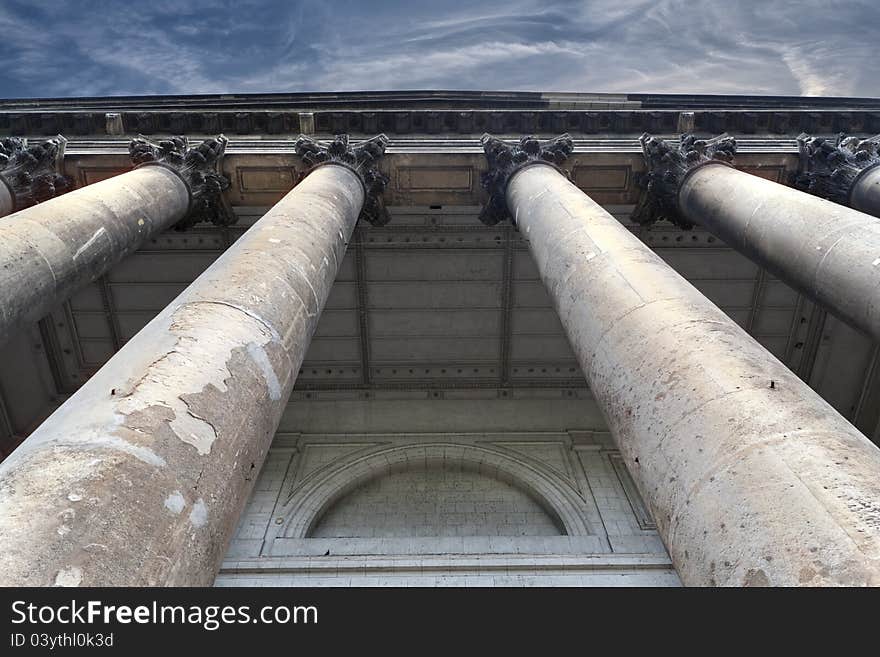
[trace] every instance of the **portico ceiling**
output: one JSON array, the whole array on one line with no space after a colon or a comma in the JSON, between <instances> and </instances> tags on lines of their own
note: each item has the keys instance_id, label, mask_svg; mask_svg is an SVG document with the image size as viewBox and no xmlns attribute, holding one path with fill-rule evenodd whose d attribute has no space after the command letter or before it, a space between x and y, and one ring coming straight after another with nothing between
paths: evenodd
<instances>
[{"instance_id":1,"label":"portico ceiling","mask_svg":"<svg viewBox=\"0 0 880 657\"><path fill-rule=\"evenodd\" d=\"M734 130L739 143L737 167L785 184L797 168L795 133L806 126L823 135L839 129L879 130L880 104L869 99L832 99L819 104L802 99L588 95L445 94L390 97L379 94L311 97L140 99L0 102L0 130L45 137L48 121L70 131L64 170L82 187L130 169L127 134L140 121L161 132L182 120L191 141L205 135L203 118L232 131L222 170L232 183L224 195L239 221L227 228L201 225L188 232L164 232L0 351L0 433L16 442L77 388L298 182L304 168L292 147L296 129L314 119L315 138L330 138L333 129L362 131L367 127L392 128L391 141L381 165L391 181L384 196L393 220L384 227L358 226L295 386L298 398L317 398L339 392L414 391L515 397L527 391L579 398L590 393L530 257L523 235L507 223L487 228L476 219L486 198L478 182L486 163L476 136L494 125L508 138L520 137L527 128L549 136L558 128L574 130L575 151L566 166L575 182L867 434L877 439L880 395L876 345L826 313L703 230L683 231L665 223L646 229L628 219L639 194L637 178L644 168L637 135L645 128L671 137L684 119L702 131ZM122 112L127 135L112 134L104 112Z\"/></svg>"},{"instance_id":2,"label":"portico ceiling","mask_svg":"<svg viewBox=\"0 0 880 657\"><path fill-rule=\"evenodd\" d=\"M585 387L584 379L530 257L523 235L507 223L488 228L477 221L482 193L477 183L483 162L475 142L445 143L446 149L417 149L398 143L384 164L393 182L388 192L392 221L385 227L358 226L297 381L297 389L314 398L327 391L486 389L505 395L519 388L542 389L565 395ZM873 433L877 415L872 343L816 308L811 303L703 230L682 231L665 223L646 229L628 220L638 193L634 180L642 165L633 140L580 143L571 168L573 179L776 356L822 391L843 414ZM279 145L274 155L234 144L223 166L234 183L228 194L239 222L230 228L202 227L184 233L166 232L74 297L55 317L52 360L69 394L195 278L290 188L302 165ZM783 180L795 167L793 140L745 142L739 166L775 180ZM114 174L123 160L118 155L95 153L88 144L80 155L75 144L68 161L83 182Z\"/></svg>"}]
</instances>

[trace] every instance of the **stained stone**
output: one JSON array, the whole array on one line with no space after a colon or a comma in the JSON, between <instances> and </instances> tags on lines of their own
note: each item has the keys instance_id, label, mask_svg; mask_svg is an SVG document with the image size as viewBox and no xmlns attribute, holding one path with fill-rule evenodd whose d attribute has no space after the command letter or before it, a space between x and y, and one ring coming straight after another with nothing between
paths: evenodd
<instances>
[{"instance_id":1,"label":"stained stone","mask_svg":"<svg viewBox=\"0 0 880 657\"><path fill-rule=\"evenodd\" d=\"M880 451L794 374L553 166L535 162L512 173L505 186L505 202L527 243L591 389L604 414L615 441L656 522L682 581L688 585L880 585L880 501ZM728 173L729 166L711 166L703 171Z\"/></svg>"}]
</instances>

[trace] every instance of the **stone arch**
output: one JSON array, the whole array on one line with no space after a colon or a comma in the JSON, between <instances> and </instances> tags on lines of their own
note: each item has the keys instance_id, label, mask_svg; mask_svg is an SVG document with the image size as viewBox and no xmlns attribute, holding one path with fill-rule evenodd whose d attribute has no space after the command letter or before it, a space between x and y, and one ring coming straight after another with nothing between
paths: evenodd
<instances>
[{"instance_id":1,"label":"stone arch","mask_svg":"<svg viewBox=\"0 0 880 657\"><path fill-rule=\"evenodd\" d=\"M310 474L291 494L282 510L284 519L278 535L288 538L304 538L332 505L357 487L377 477L419 466L429 467L442 462L456 463L473 471L502 480L527 493L558 521L569 536L582 536L595 534L584 512L586 502L579 492L560 476L541 464L528 461L517 454L494 447L478 445L436 442L379 448L357 453Z\"/></svg>"}]
</instances>

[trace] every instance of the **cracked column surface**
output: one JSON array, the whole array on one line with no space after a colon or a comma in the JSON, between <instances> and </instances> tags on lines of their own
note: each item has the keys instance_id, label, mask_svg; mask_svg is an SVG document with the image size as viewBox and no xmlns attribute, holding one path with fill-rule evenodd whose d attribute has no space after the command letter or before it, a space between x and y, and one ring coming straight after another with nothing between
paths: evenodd
<instances>
[{"instance_id":1,"label":"cracked column surface","mask_svg":"<svg viewBox=\"0 0 880 657\"><path fill-rule=\"evenodd\" d=\"M493 197L482 218L486 224L500 220L507 209L525 239L608 426L654 518L683 583L691 585L880 585L880 451L827 403L600 206L565 178L556 167L571 150L571 140L563 136L543 146L528 138L515 148L488 137L483 138L491 168L484 180Z\"/></svg>"},{"instance_id":2,"label":"cracked column surface","mask_svg":"<svg viewBox=\"0 0 880 657\"><path fill-rule=\"evenodd\" d=\"M306 163L318 166L252 227L205 272L122 349L0 465L0 585L211 585L242 508L267 452L359 215L372 221L385 180L374 166L387 141L382 135L352 149L339 137L326 149L302 137L296 146Z\"/></svg>"},{"instance_id":3,"label":"cracked column surface","mask_svg":"<svg viewBox=\"0 0 880 657\"><path fill-rule=\"evenodd\" d=\"M735 169L724 162L732 160L736 142L725 135L705 142L687 134L676 148L659 139L643 137L643 144L650 171L649 192L653 197L635 213L635 219L646 224L662 217L684 227L701 226L791 286L876 340L880 340L880 220L855 209ZM880 168L865 170L859 180L871 181ZM854 191L863 189L857 184Z\"/></svg>"},{"instance_id":4,"label":"cracked column surface","mask_svg":"<svg viewBox=\"0 0 880 657\"><path fill-rule=\"evenodd\" d=\"M216 211L219 193L227 182L213 170L225 150L226 139L220 136L191 149L182 137L153 144L141 138L132 142L132 156L138 168L11 214L0 220L0 344L25 325L37 320L137 249L148 239L174 224L183 225L206 219L227 224L225 214Z\"/></svg>"}]
</instances>

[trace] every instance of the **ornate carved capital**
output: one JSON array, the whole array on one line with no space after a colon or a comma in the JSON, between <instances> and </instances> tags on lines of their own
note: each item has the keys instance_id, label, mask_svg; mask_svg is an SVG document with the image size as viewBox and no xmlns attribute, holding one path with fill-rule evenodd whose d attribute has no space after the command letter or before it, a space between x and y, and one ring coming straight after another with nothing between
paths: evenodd
<instances>
[{"instance_id":1,"label":"ornate carved capital","mask_svg":"<svg viewBox=\"0 0 880 657\"><path fill-rule=\"evenodd\" d=\"M207 139L198 145L191 148L186 137L180 136L154 141L143 136L133 139L129 145L130 157L135 166L158 165L172 169L183 179L190 192L190 204L188 214L174 226L176 230L184 230L202 222L210 222L216 225L224 226L234 224L237 218L223 197L222 192L229 187L229 180L220 173L223 157L228 140L222 133L219 137Z\"/></svg>"},{"instance_id":2,"label":"ornate carved capital","mask_svg":"<svg viewBox=\"0 0 880 657\"><path fill-rule=\"evenodd\" d=\"M320 143L304 135L300 135L295 144L295 152L301 157L308 168L303 177L319 166L333 164L344 166L356 173L364 184L365 198L360 218L375 226L381 226L387 224L390 218L382 196L389 179L379 170L378 162L383 156L389 140L384 133L355 145L350 145L348 134L336 135L333 140L325 144Z\"/></svg>"},{"instance_id":3,"label":"ornate carved capital","mask_svg":"<svg viewBox=\"0 0 880 657\"><path fill-rule=\"evenodd\" d=\"M52 198L73 188L73 181L62 174L64 153L67 140L60 135L42 143L30 145L26 139L10 137L0 140L0 178L10 190L14 202L13 211L17 211Z\"/></svg>"},{"instance_id":4,"label":"ornate carved capital","mask_svg":"<svg viewBox=\"0 0 880 657\"><path fill-rule=\"evenodd\" d=\"M527 166L538 163L551 164L567 177L567 173L560 168L567 159L573 150L573 141L569 135L565 134L543 142L531 136L522 138L518 144L508 144L488 134L483 134L481 141L488 163L488 170L481 175L481 184L488 192L490 197L488 202L481 211L479 218L482 223L492 226L506 219L514 220L509 213L506 202L506 191L509 180L514 173Z\"/></svg>"},{"instance_id":5,"label":"ornate carved capital","mask_svg":"<svg viewBox=\"0 0 880 657\"><path fill-rule=\"evenodd\" d=\"M850 205L850 194L854 184L861 174L866 170L880 165L880 135L865 139L847 137L842 133L834 140L802 134L798 137L799 157L799 170L794 180L794 186L809 193L845 205Z\"/></svg>"},{"instance_id":6,"label":"ornate carved capital","mask_svg":"<svg viewBox=\"0 0 880 657\"><path fill-rule=\"evenodd\" d=\"M648 171L639 179L643 192L632 214L632 220L646 225L664 219L682 228L689 229L694 225L684 217L678 206L678 194L685 176L696 167L709 163L717 162L728 163L732 162L736 152L736 140L725 133L710 139L699 139L693 134L682 134L677 145L646 133L639 137Z\"/></svg>"}]
</instances>

